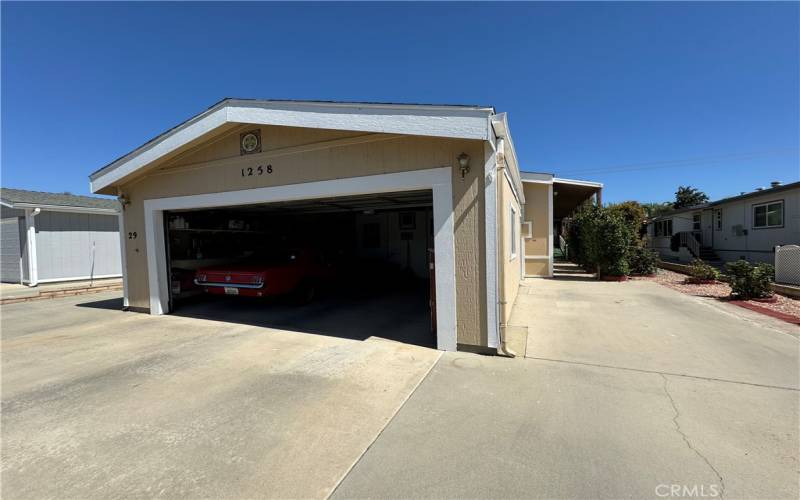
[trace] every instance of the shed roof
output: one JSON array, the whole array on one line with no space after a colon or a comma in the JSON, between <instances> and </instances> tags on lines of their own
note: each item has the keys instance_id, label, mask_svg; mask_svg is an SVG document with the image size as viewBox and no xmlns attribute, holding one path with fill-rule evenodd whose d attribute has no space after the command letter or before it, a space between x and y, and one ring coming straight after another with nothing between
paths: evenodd
<instances>
[{"instance_id":1,"label":"shed roof","mask_svg":"<svg viewBox=\"0 0 800 500\"><path fill-rule=\"evenodd\" d=\"M78 195L74 195L69 193L57 193L25 190L8 188L0 188L0 199L4 204L13 208L22 207L33 207L37 206L58 207L86 208L116 210L120 209L117 199L102 198Z\"/></svg>"}]
</instances>

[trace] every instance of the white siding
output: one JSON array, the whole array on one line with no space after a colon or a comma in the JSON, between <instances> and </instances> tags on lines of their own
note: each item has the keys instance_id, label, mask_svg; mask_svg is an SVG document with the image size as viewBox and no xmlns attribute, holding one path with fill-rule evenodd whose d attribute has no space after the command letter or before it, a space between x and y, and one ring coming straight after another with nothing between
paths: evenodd
<instances>
[{"instance_id":1,"label":"white siding","mask_svg":"<svg viewBox=\"0 0 800 500\"><path fill-rule=\"evenodd\" d=\"M73 279L95 276L121 275L121 260L118 227L118 217L114 215L104 215L43 211L35 218L37 238L37 252L39 275L39 280Z\"/></svg>"},{"instance_id":2,"label":"white siding","mask_svg":"<svg viewBox=\"0 0 800 500\"><path fill-rule=\"evenodd\" d=\"M10 283L21 283L22 277L21 261L20 218L18 217L3 218L0 222L0 281Z\"/></svg>"},{"instance_id":3,"label":"white siding","mask_svg":"<svg viewBox=\"0 0 800 500\"><path fill-rule=\"evenodd\" d=\"M722 230L715 230L713 247L724 261L730 261L742 258L756 262L760 261L772 263L774 259L774 247L778 245L800 244L800 188L776 193L766 193L762 196L753 197L719 205L715 208L722 210ZM783 227L758 229L753 227L753 205L780 200L784 201L784 214ZM742 231L737 231L736 226L741 226Z\"/></svg>"}]
</instances>

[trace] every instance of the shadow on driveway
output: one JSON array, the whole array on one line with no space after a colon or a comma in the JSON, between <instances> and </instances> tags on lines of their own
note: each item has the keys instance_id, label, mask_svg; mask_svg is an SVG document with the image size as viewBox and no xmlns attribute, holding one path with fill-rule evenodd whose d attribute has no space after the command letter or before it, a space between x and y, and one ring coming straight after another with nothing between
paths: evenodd
<instances>
[{"instance_id":1,"label":"shadow on driveway","mask_svg":"<svg viewBox=\"0 0 800 500\"><path fill-rule=\"evenodd\" d=\"M272 300L238 297L200 295L177 304L172 316L201 319L337 337L354 340L366 340L372 336L420 346L436 348L436 337L430 330L430 321L428 301L425 290L413 289L406 291L394 291L367 295L350 293L338 295L327 294L306 305L295 305L282 300ZM104 300L83 302L75 305L79 307L113 310L122 310L122 297Z\"/></svg>"}]
</instances>

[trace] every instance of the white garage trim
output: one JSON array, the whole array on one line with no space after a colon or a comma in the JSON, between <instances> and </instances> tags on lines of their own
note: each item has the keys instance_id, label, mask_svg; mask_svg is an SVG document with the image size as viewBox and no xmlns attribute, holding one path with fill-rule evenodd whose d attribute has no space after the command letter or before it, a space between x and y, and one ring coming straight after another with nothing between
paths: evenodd
<instances>
[{"instance_id":1,"label":"white garage trim","mask_svg":"<svg viewBox=\"0 0 800 500\"><path fill-rule=\"evenodd\" d=\"M126 235L124 221L124 213L120 210L118 217L118 226L120 242L121 262L121 268L123 284L123 308L129 308L129 303L128 278L127 263L126 240Z\"/></svg>"},{"instance_id":2,"label":"white garage trim","mask_svg":"<svg viewBox=\"0 0 800 500\"><path fill-rule=\"evenodd\" d=\"M484 191L485 200L484 207L486 258L486 268L487 346L493 348L499 347L499 311L497 270L498 265L497 248L497 206L496 163L496 153L493 147L493 143L486 141L485 146L485 154L484 177L485 182Z\"/></svg>"},{"instance_id":3,"label":"white garage trim","mask_svg":"<svg viewBox=\"0 0 800 500\"><path fill-rule=\"evenodd\" d=\"M455 256L452 186L452 170L449 166L433 169L403 172L235 191L144 200L144 210L147 263L151 314L158 315L163 314L168 310L169 282L167 271L164 219L164 211L184 209L195 209L344 196L431 189L433 193L434 237L436 262L435 273L437 324L437 347L442 350L455 351L457 346L456 325Z\"/></svg>"}]
</instances>

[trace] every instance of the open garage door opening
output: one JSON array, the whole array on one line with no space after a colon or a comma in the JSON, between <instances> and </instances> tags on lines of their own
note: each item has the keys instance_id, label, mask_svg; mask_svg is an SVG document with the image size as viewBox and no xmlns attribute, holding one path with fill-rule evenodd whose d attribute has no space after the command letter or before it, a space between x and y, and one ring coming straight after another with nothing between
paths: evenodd
<instances>
[{"instance_id":1,"label":"open garage door opening","mask_svg":"<svg viewBox=\"0 0 800 500\"><path fill-rule=\"evenodd\" d=\"M363 340L373 336L436 348L436 317L434 283L435 248L432 191L421 190L378 194L164 212L166 254L170 278L169 309L173 314Z\"/></svg>"}]
</instances>

